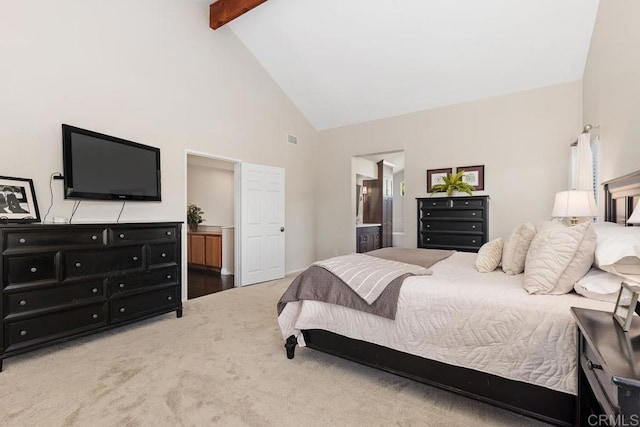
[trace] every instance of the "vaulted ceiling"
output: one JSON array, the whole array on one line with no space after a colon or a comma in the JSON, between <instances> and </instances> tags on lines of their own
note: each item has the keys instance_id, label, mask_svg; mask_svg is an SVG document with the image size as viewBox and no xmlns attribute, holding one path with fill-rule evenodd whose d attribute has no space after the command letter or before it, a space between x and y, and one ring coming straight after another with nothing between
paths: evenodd
<instances>
[{"instance_id":1,"label":"vaulted ceiling","mask_svg":"<svg viewBox=\"0 0 640 427\"><path fill-rule=\"evenodd\" d=\"M319 130L510 93L581 79L583 74L598 6L598 0L269 0L227 24L254 55L311 123Z\"/></svg>"}]
</instances>

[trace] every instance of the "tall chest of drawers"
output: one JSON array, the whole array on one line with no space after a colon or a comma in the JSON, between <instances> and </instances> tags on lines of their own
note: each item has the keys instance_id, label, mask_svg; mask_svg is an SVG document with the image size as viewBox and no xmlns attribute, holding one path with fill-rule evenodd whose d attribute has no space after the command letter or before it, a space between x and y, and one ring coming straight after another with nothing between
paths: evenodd
<instances>
[{"instance_id":1,"label":"tall chest of drawers","mask_svg":"<svg viewBox=\"0 0 640 427\"><path fill-rule=\"evenodd\" d=\"M417 204L418 210L417 215L418 221L417 226L418 234L417 239L419 248L448 249L471 252L477 252L482 245L487 242L489 233L489 196L460 196L456 197L445 197L417 198Z\"/></svg>"},{"instance_id":2,"label":"tall chest of drawers","mask_svg":"<svg viewBox=\"0 0 640 427\"><path fill-rule=\"evenodd\" d=\"M160 223L33 225L4 225L0 227L2 294L0 309L2 324L0 332L0 371L4 358L76 337L86 335L175 310L179 318L182 314L181 293L181 222Z\"/></svg>"}]
</instances>

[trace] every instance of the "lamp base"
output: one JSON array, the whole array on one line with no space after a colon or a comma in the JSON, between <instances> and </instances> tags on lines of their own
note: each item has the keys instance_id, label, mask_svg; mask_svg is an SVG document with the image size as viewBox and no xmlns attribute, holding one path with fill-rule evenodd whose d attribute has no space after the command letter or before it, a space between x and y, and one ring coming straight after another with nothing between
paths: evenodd
<instances>
[{"instance_id":1,"label":"lamp base","mask_svg":"<svg viewBox=\"0 0 640 427\"><path fill-rule=\"evenodd\" d=\"M578 224L578 218L574 216L575 217L571 217L570 224L570 226L574 226Z\"/></svg>"}]
</instances>

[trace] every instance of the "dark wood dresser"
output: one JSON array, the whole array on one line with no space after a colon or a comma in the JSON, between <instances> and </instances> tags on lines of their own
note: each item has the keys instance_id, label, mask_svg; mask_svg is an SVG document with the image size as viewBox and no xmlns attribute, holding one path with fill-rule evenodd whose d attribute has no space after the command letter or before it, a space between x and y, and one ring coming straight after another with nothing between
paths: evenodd
<instances>
[{"instance_id":1,"label":"dark wood dresser","mask_svg":"<svg viewBox=\"0 0 640 427\"><path fill-rule=\"evenodd\" d=\"M640 425L640 318L634 317L630 331L626 332L616 325L611 313L607 312L573 307L571 311L575 318L578 326L578 396L577 425L610 426L625 426Z\"/></svg>"},{"instance_id":2,"label":"dark wood dresser","mask_svg":"<svg viewBox=\"0 0 640 427\"><path fill-rule=\"evenodd\" d=\"M418 220L417 227L417 248L446 249L451 249L460 251L477 252L482 245L488 241L489 229L489 196L459 196L455 197L441 197L417 198L417 216Z\"/></svg>"},{"instance_id":3,"label":"dark wood dresser","mask_svg":"<svg viewBox=\"0 0 640 427\"><path fill-rule=\"evenodd\" d=\"M181 289L181 222L160 223L32 225L4 225L0 227L0 241L2 245L2 261L0 269L3 284L0 314L3 324L0 333L0 372L4 358L76 337L90 334L167 312L176 311L178 317L182 316Z\"/></svg>"}]
</instances>

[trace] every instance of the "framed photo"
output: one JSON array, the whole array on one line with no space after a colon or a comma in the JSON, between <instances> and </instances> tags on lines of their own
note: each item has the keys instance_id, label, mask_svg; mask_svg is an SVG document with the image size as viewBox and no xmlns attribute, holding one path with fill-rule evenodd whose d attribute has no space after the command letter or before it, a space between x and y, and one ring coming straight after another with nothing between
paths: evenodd
<instances>
[{"instance_id":1,"label":"framed photo","mask_svg":"<svg viewBox=\"0 0 640 427\"><path fill-rule=\"evenodd\" d=\"M9 177L0 176L0 223L15 223L40 222L40 217L32 179Z\"/></svg>"},{"instance_id":2,"label":"framed photo","mask_svg":"<svg viewBox=\"0 0 640 427\"><path fill-rule=\"evenodd\" d=\"M630 328L640 292L640 287L632 286L623 281L617 300L615 308L613 313L613 317L615 320L626 333Z\"/></svg>"},{"instance_id":3,"label":"framed photo","mask_svg":"<svg viewBox=\"0 0 640 427\"><path fill-rule=\"evenodd\" d=\"M464 169L464 173L462 178L464 182L475 187L475 190L484 190L484 165L477 166L456 167L456 174Z\"/></svg>"},{"instance_id":4,"label":"framed photo","mask_svg":"<svg viewBox=\"0 0 640 427\"><path fill-rule=\"evenodd\" d=\"M445 168L441 169L437 169L427 170L427 192L432 192L432 187L436 184L440 184L444 182L444 177L452 173L452 168Z\"/></svg>"}]
</instances>

